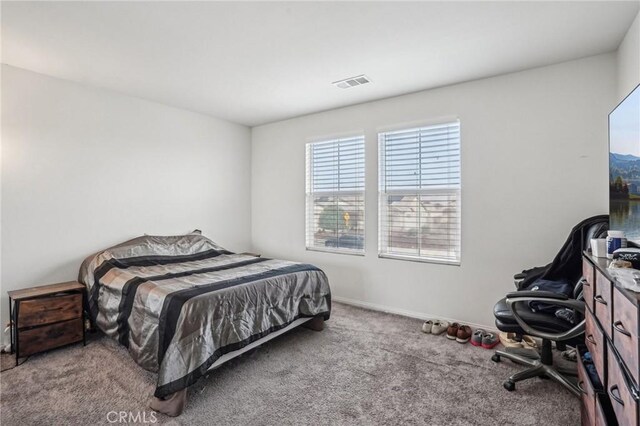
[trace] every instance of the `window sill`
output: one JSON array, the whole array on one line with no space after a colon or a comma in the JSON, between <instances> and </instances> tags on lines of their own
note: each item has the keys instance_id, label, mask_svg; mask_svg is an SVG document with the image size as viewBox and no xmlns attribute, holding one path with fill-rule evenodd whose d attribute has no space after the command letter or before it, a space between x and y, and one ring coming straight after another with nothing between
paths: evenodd
<instances>
[{"instance_id":1,"label":"window sill","mask_svg":"<svg viewBox=\"0 0 640 426\"><path fill-rule=\"evenodd\" d=\"M400 260L416 262L427 263L440 264L454 266L461 266L461 260L447 260L423 257L400 255L381 253L379 253L377 257L382 258Z\"/></svg>"},{"instance_id":2,"label":"window sill","mask_svg":"<svg viewBox=\"0 0 640 426\"><path fill-rule=\"evenodd\" d=\"M308 251L312 251L328 253L337 254L341 254L364 257L366 252L362 251L353 250L345 249L336 249L322 248L310 247L306 247L307 252Z\"/></svg>"}]
</instances>

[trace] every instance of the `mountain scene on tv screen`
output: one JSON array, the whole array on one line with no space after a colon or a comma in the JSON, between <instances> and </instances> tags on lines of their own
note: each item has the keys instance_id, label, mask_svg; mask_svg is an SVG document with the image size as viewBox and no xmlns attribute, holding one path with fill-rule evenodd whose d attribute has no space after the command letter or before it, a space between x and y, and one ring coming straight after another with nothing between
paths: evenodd
<instances>
[{"instance_id":1,"label":"mountain scene on tv screen","mask_svg":"<svg viewBox=\"0 0 640 426\"><path fill-rule=\"evenodd\" d=\"M640 244L640 158L631 154L624 154L610 153L610 174L609 178L610 188L610 204L609 202L610 226L611 229L623 231L628 239Z\"/></svg>"},{"instance_id":2,"label":"mountain scene on tv screen","mask_svg":"<svg viewBox=\"0 0 640 426\"><path fill-rule=\"evenodd\" d=\"M640 85L635 90L620 103L609 116L609 132L610 152L609 156L610 216L610 229L624 231L629 240L640 243Z\"/></svg>"},{"instance_id":3,"label":"mountain scene on tv screen","mask_svg":"<svg viewBox=\"0 0 640 426\"><path fill-rule=\"evenodd\" d=\"M640 158L630 154L624 154L610 153L610 174L609 178L610 190L610 197L613 199L636 199L640 200Z\"/></svg>"}]
</instances>

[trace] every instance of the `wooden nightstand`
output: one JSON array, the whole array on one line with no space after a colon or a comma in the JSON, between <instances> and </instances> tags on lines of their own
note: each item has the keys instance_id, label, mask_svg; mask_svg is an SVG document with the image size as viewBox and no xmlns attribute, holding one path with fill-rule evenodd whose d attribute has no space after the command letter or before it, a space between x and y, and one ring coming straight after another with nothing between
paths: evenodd
<instances>
[{"instance_id":1,"label":"wooden nightstand","mask_svg":"<svg viewBox=\"0 0 640 426\"><path fill-rule=\"evenodd\" d=\"M85 286L78 282L72 281L12 291L8 291L11 323L11 348L16 354L16 366L20 357L28 356L40 352L81 341L86 345L83 309L85 293Z\"/></svg>"}]
</instances>

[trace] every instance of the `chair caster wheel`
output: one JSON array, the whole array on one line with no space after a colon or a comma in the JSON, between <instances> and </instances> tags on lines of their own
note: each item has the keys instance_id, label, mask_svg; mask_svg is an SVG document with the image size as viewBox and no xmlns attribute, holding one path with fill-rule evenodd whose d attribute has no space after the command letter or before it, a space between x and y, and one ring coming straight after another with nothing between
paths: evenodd
<instances>
[{"instance_id":1,"label":"chair caster wheel","mask_svg":"<svg viewBox=\"0 0 640 426\"><path fill-rule=\"evenodd\" d=\"M511 392L511 391L515 390L515 383L511 381L506 381L503 383L503 387L507 390Z\"/></svg>"},{"instance_id":2,"label":"chair caster wheel","mask_svg":"<svg viewBox=\"0 0 640 426\"><path fill-rule=\"evenodd\" d=\"M495 362L496 362L496 363L501 361L500 355L496 354L494 354L493 356L492 354L491 360Z\"/></svg>"}]
</instances>

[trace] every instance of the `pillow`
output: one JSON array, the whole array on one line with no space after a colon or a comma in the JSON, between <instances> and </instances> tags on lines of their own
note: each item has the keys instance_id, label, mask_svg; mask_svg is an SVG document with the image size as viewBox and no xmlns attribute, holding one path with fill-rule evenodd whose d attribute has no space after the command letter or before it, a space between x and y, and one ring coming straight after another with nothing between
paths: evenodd
<instances>
[{"instance_id":1,"label":"pillow","mask_svg":"<svg viewBox=\"0 0 640 426\"><path fill-rule=\"evenodd\" d=\"M210 250L217 250L221 251L225 249L211 240L201 235L201 231L197 230L191 233L183 235L167 236L158 236L146 235L132 239L107 249L114 258L122 258L146 256L181 256L199 253Z\"/></svg>"},{"instance_id":2,"label":"pillow","mask_svg":"<svg viewBox=\"0 0 640 426\"><path fill-rule=\"evenodd\" d=\"M195 230L183 235L202 235L202 231L199 229L193 229ZM173 236L156 236L159 237L172 237L183 236L181 235L177 235ZM155 235L145 233L144 236L153 236Z\"/></svg>"}]
</instances>

